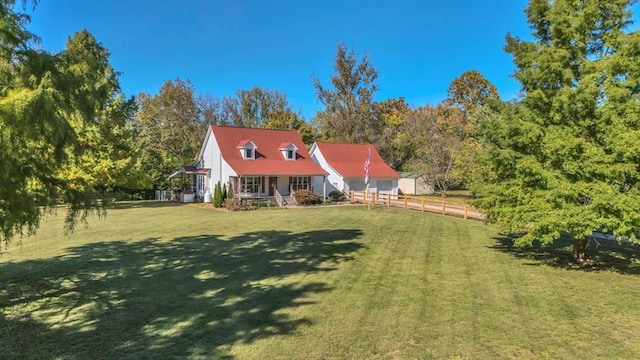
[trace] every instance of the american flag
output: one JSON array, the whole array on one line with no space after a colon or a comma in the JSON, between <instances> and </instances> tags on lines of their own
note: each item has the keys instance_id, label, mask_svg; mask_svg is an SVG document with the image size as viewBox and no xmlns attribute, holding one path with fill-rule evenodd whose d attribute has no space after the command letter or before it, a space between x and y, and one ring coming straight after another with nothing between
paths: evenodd
<instances>
[{"instance_id":1,"label":"american flag","mask_svg":"<svg viewBox=\"0 0 640 360\"><path fill-rule=\"evenodd\" d=\"M369 183L370 173L370 148L368 148L367 154L364 165L365 179L365 184L367 184Z\"/></svg>"}]
</instances>

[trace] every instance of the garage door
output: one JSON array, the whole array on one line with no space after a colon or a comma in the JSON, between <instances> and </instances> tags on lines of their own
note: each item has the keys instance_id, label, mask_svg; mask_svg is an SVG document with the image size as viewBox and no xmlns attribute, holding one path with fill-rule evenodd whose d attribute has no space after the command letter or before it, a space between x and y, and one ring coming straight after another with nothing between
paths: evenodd
<instances>
[{"instance_id":1,"label":"garage door","mask_svg":"<svg viewBox=\"0 0 640 360\"><path fill-rule=\"evenodd\" d=\"M349 181L349 190L360 191L364 191L366 190L366 186L364 181L350 180Z\"/></svg>"},{"instance_id":2,"label":"garage door","mask_svg":"<svg viewBox=\"0 0 640 360\"><path fill-rule=\"evenodd\" d=\"M384 193L389 194L387 193L392 193L392 181L390 180L378 180L377 183L377 191L380 193Z\"/></svg>"}]
</instances>

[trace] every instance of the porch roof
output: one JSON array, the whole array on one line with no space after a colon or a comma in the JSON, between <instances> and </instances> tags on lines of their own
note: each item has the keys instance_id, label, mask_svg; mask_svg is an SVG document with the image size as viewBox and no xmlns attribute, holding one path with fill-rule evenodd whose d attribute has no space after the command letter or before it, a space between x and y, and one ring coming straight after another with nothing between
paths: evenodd
<instances>
[{"instance_id":1,"label":"porch roof","mask_svg":"<svg viewBox=\"0 0 640 360\"><path fill-rule=\"evenodd\" d=\"M200 174L204 175L208 173L210 170L209 168L202 168L198 169L193 166L184 166L180 168L180 169L169 176L169 179L181 176L188 175Z\"/></svg>"}]
</instances>

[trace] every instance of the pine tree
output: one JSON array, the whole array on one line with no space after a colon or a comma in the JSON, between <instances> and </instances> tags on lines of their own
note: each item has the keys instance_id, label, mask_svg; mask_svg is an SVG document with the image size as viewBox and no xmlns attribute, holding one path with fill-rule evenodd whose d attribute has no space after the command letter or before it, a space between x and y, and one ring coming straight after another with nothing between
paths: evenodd
<instances>
[{"instance_id":1,"label":"pine tree","mask_svg":"<svg viewBox=\"0 0 640 360\"><path fill-rule=\"evenodd\" d=\"M226 184L222 184L222 198L221 202L223 205L226 200L228 195L227 193L227 189Z\"/></svg>"},{"instance_id":2,"label":"pine tree","mask_svg":"<svg viewBox=\"0 0 640 360\"><path fill-rule=\"evenodd\" d=\"M603 1L599 0L531 0L526 11L535 41L530 42L508 35L505 50L512 55L517 69L514 76L522 85L521 102L514 104L504 104L483 126L480 137L489 147L485 162L491 170L473 190L479 197L476 205L483 209L490 219L512 233L520 235L515 244L525 245L537 240L547 244L567 235L575 239L574 254L579 261L586 260L588 239L594 231L602 231L637 242L637 232L640 228L640 92L640 33L626 31L631 18L630 7L636 1L620 0Z\"/></svg>"}]
</instances>

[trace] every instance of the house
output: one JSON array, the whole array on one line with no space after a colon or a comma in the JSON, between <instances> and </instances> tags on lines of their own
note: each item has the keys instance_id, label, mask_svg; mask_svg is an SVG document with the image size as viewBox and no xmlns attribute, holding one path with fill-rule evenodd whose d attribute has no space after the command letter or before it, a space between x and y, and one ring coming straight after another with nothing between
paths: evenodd
<instances>
[{"instance_id":1,"label":"house","mask_svg":"<svg viewBox=\"0 0 640 360\"><path fill-rule=\"evenodd\" d=\"M434 194L434 184L428 181L428 177L423 174L412 172L400 172L400 178L398 184L399 190L402 194L409 195L417 195Z\"/></svg>"},{"instance_id":2,"label":"house","mask_svg":"<svg viewBox=\"0 0 640 360\"><path fill-rule=\"evenodd\" d=\"M318 177L321 184L327 173L312 160L298 132L294 130L276 130L252 128L229 127L212 125L208 129L196 163L196 195L203 196L207 193L212 193L217 182L233 186L233 195L242 198L265 198L277 195L286 196L299 189L314 190L314 178ZM315 193L323 193L323 189L315 189Z\"/></svg>"},{"instance_id":3,"label":"house","mask_svg":"<svg viewBox=\"0 0 640 360\"><path fill-rule=\"evenodd\" d=\"M379 193L398 194L398 182L399 174L386 164L373 145L367 144L357 144L317 142L312 145L310 151L311 159L319 165L328 173L326 183L327 193L333 190L346 191L352 190L357 191L366 191L364 166L368 151L370 151L370 163L369 167L370 179L369 191ZM316 188L321 184L317 182Z\"/></svg>"}]
</instances>

